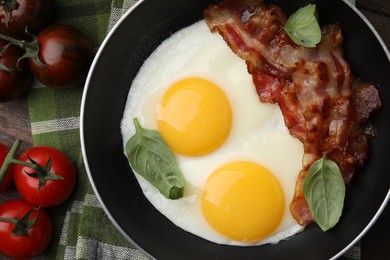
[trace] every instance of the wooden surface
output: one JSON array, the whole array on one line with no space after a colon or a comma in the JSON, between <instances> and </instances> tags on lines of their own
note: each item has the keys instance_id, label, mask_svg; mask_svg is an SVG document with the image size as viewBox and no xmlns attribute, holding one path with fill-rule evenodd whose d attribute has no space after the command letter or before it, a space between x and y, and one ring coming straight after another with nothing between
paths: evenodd
<instances>
[{"instance_id":1,"label":"wooden surface","mask_svg":"<svg viewBox=\"0 0 390 260\"><path fill-rule=\"evenodd\" d=\"M16 138L21 139L23 142L20 150L24 150L32 146L32 141L27 102L25 95L24 97L5 103L0 103L0 142L10 147ZM370 230L363 238L361 242L361 247L362 259L390 259L390 205L388 205L378 220ZM374 26L381 36L390 50L390 0L356 0L357 6L370 21ZM5 195L0 195L0 202L4 197Z\"/></svg>"}]
</instances>

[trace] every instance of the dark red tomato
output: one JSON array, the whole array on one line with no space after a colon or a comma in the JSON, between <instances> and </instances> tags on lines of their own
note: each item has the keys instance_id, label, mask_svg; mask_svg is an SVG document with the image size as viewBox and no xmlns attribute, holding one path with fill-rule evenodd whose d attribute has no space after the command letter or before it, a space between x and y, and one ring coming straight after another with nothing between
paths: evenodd
<instances>
[{"instance_id":1,"label":"dark red tomato","mask_svg":"<svg viewBox=\"0 0 390 260\"><path fill-rule=\"evenodd\" d=\"M29 59L30 66L34 74L41 82L49 87L58 89L65 88L74 87L82 84L88 71L93 55L93 50L92 46L85 36L79 30L67 25L54 25L47 28L39 34L37 37L40 44L40 49L38 58L45 65L43 66L34 63L32 59Z\"/></svg>"},{"instance_id":2,"label":"dark red tomato","mask_svg":"<svg viewBox=\"0 0 390 260\"><path fill-rule=\"evenodd\" d=\"M2 182L0 186L0 193L4 192L9 186L12 181L13 177L13 165L11 165L6 172ZM4 144L0 143L0 168L3 164L4 160L7 155L9 151L7 147Z\"/></svg>"},{"instance_id":3,"label":"dark red tomato","mask_svg":"<svg viewBox=\"0 0 390 260\"><path fill-rule=\"evenodd\" d=\"M43 176L31 176L35 173L39 174L39 171L35 170L28 166L16 164L14 168L14 182L17 189L21 196L28 202L35 206L50 207L60 204L68 198L74 189L76 181L76 171L71 161L60 151L52 147L46 146L36 146L28 150L21 155L18 160L30 163L36 163L44 168L46 166L50 172L42 173ZM58 179L53 179L53 175L57 178Z\"/></svg>"},{"instance_id":4,"label":"dark red tomato","mask_svg":"<svg viewBox=\"0 0 390 260\"><path fill-rule=\"evenodd\" d=\"M11 44L7 49L0 53L0 96L0 101L6 101L18 97L26 91L29 87L31 83L32 76L29 67L27 60L21 60L19 63L19 68L17 68L17 62L19 58L23 55L22 51L17 47ZM0 41L0 49L6 47L6 42L1 40ZM4 66L10 70L1 69L1 66Z\"/></svg>"},{"instance_id":5,"label":"dark red tomato","mask_svg":"<svg viewBox=\"0 0 390 260\"><path fill-rule=\"evenodd\" d=\"M47 213L43 209L39 209L39 214L37 218L38 209L34 209L32 205L22 200L11 200L13 201L8 201L0 205L0 230L0 252L5 255L12 258L30 258L42 254L47 247L52 237L52 223ZM15 229L15 224L2 220L5 219L20 219L28 213L32 209L28 219L29 222L26 230L20 230L17 233ZM32 223L34 219L36 219L36 223ZM28 231L24 234L20 234L24 231Z\"/></svg>"},{"instance_id":6,"label":"dark red tomato","mask_svg":"<svg viewBox=\"0 0 390 260\"><path fill-rule=\"evenodd\" d=\"M0 3L0 32L3 34L18 38L26 38L25 28L28 27L28 31L33 34L37 34L47 26L51 25L53 18L53 7L52 0L2 0ZM6 13L8 13L8 29L7 26L6 17Z\"/></svg>"}]
</instances>

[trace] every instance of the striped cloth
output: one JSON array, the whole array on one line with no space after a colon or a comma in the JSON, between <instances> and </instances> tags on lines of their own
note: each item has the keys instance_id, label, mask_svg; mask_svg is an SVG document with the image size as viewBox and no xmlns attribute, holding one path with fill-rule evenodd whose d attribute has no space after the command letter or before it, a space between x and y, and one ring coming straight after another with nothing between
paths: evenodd
<instances>
[{"instance_id":1,"label":"striped cloth","mask_svg":"<svg viewBox=\"0 0 390 260\"><path fill-rule=\"evenodd\" d=\"M76 165L79 177L75 191L66 204L48 210L52 217L54 225L54 233L53 242L43 258L51 259L148 259L138 250L134 249L132 245L127 242L106 216L94 193L88 180L82 159L79 133L80 107L83 87L58 91L50 89L38 82L34 82L32 90L28 94L28 104L34 145L50 145L56 147L65 153ZM86 34L97 50L109 30L128 8L137 1L101 0L54 0L57 15L55 23L68 24L76 27Z\"/></svg>"},{"instance_id":2,"label":"striped cloth","mask_svg":"<svg viewBox=\"0 0 390 260\"><path fill-rule=\"evenodd\" d=\"M43 257L49 259L147 259L140 251L136 249L127 241L123 237L106 216L91 187L83 164L79 136L79 120L81 99L83 88L77 88L59 91L47 88L38 82L34 82L32 90L28 94L28 102L34 145L50 145L56 147L65 153L75 164L78 170L78 181L75 191L70 199L62 205L48 210L52 217L54 225L54 233L53 242ZM54 0L56 9L57 18L56 23L69 24L78 28L87 35L97 50L107 33L125 12L134 4L137 0ZM360 248L357 246L345 255L348 259L360 259Z\"/></svg>"}]
</instances>

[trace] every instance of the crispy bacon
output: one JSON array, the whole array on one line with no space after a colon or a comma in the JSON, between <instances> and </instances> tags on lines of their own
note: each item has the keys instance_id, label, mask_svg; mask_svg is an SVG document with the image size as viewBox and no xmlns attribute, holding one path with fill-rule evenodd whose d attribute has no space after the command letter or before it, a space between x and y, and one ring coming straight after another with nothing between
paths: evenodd
<instances>
[{"instance_id":1,"label":"crispy bacon","mask_svg":"<svg viewBox=\"0 0 390 260\"><path fill-rule=\"evenodd\" d=\"M278 103L284 116L285 123L291 135L299 139L304 145L304 155L302 169L299 173L296 184L294 197L290 205L290 211L299 224L304 225L314 221L306 201L303 195L303 185L307 171L311 165L325 154L339 166L346 183L350 181L355 171L363 165L367 157L368 138L372 135L374 129L366 124L371 113L381 107L381 103L377 89L372 85L354 80L348 63L344 58L342 45L343 39L341 27L336 23L322 27L322 41L314 48L301 47L294 44L282 28L287 19L281 8L275 5L267 5L261 0L227 0L220 5L211 5L204 12L205 19L211 31L220 33L234 53L246 61L248 71L252 76L261 102Z\"/></svg>"}]
</instances>

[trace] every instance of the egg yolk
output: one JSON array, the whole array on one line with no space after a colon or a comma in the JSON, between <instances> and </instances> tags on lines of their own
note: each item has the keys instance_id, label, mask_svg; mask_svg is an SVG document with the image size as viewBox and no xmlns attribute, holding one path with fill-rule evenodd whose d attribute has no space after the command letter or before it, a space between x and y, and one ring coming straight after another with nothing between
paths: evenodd
<instances>
[{"instance_id":1,"label":"egg yolk","mask_svg":"<svg viewBox=\"0 0 390 260\"><path fill-rule=\"evenodd\" d=\"M232 112L230 104L227 98L221 89L213 83L207 80L199 78L186 78L176 83L169 88L164 95L157 111L158 127L159 131L173 151L179 154L187 156L197 156L204 155L213 151L223 144L230 132L232 121Z\"/></svg>"},{"instance_id":2,"label":"egg yolk","mask_svg":"<svg viewBox=\"0 0 390 260\"><path fill-rule=\"evenodd\" d=\"M204 216L207 221L216 231L229 238L237 241L246 242L255 242L260 240L271 234L279 225L283 217L285 205L284 194L280 184L271 172L258 164L250 162L241 161L231 163L224 166L215 171L209 178L206 184L205 190L202 196L202 209Z\"/></svg>"}]
</instances>

